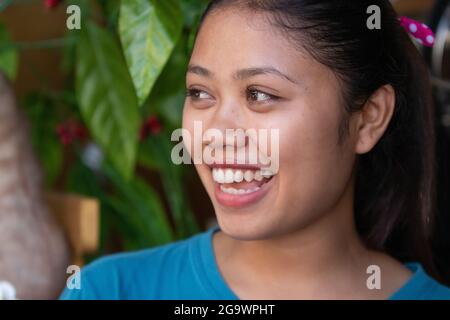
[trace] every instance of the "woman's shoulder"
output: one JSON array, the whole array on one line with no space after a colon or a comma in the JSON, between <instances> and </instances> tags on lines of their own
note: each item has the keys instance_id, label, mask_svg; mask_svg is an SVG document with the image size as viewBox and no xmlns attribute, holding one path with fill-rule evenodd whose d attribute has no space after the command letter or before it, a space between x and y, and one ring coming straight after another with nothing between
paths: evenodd
<instances>
[{"instance_id":1,"label":"woman's shoulder","mask_svg":"<svg viewBox=\"0 0 450 320\"><path fill-rule=\"evenodd\" d=\"M198 235L186 239L160 245L150 248L132 251L111 254L98 258L83 268L84 272L89 273L95 273L100 271L104 271L104 269L119 269L142 268L143 266L154 267L166 261L164 260L185 256L188 252L189 246L198 239Z\"/></svg>"},{"instance_id":2,"label":"woman's shoulder","mask_svg":"<svg viewBox=\"0 0 450 320\"><path fill-rule=\"evenodd\" d=\"M81 269L79 276L80 284L80 289L65 289L59 299L139 299L143 297L150 299L156 299L161 288L156 284L174 285L170 283L181 274L189 275L189 261L197 254L202 244L202 240L208 232L203 232L185 239L151 248L136 251L112 254L97 259Z\"/></svg>"},{"instance_id":3,"label":"woman's shoulder","mask_svg":"<svg viewBox=\"0 0 450 320\"><path fill-rule=\"evenodd\" d=\"M396 300L450 300L450 288L438 282L427 273L420 263L413 262L415 263L406 263L405 265L413 274L409 281L389 299Z\"/></svg>"}]
</instances>

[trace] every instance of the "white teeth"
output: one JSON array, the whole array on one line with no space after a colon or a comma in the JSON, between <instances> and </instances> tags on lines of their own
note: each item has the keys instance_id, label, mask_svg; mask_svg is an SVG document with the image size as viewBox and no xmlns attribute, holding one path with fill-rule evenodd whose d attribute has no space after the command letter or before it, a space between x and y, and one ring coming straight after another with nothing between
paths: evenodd
<instances>
[{"instance_id":1,"label":"white teeth","mask_svg":"<svg viewBox=\"0 0 450 320\"><path fill-rule=\"evenodd\" d=\"M253 172L249 170L246 170L244 176L244 177L247 182L251 182L253 180L254 176Z\"/></svg>"},{"instance_id":2,"label":"white teeth","mask_svg":"<svg viewBox=\"0 0 450 320\"><path fill-rule=\"evenodd\" d=\"M228 169L217 168L213 168L212 172L213 180L220 184L228 183L226 184L235 183L239 183L243 181L250 182L254 180L259 182L266 178L270 178L273 174L267 170L241 170L237 169L237 170L226 168Z\"/></svg>"},{"instance_id":3,"label":"white teeth","mask_svg":"<svg viewBox=\"0 0 450 320\"><path fill-rule=\"evenodd\" d=\"M226 169L225 172L225 183L233 183L234 181L234 174L232 169Z\"/></svg>"},{"instance_id":4,"label":"white teeth","mask_svg":"<svg viewBox=\"0 0 450 320\"><path fill-rule=\"evenodd\" d=\"M269 170L265 169L264 169L260 171L262 172L261 173L262 177L267 178L269 178L275 174Z\"/></svg>"},{"instance_id":5,"label":"white teeth","mask_svg":"<svg viewBox=\"0 0 450 320\"><path fill-rule=\"evenodd\" d=\"M242 182L244 178L244 172L243 174L242 170L236 170L234 174L234 181L240 183L238 182Z\"/></svg>"},{"instance_id":6,"label":"white teeth","mask_svg":"<svg viewBox=\"0 0 450 320\"><path fill-rule=\"evenodd\" d=\"M257 187L250 189L243 189L227 188L222 185L220 187L223 192L228 194L237 195L247 194L255 192L259 190L260 188L261 187Z\"/></svg>"},{"instance_id":7,"label":"white teeth","mask_svg":"<svg viewBox=\"0 0 450 320\"><path fill-rule=\"evenodd\" d=\"M213 177L216 182L221 183L225 183L225 175L223 170L219 169L214 169L213 172ZM214 176L214 172L216 172L215 178Z\"/></svg>"}]
</instances>

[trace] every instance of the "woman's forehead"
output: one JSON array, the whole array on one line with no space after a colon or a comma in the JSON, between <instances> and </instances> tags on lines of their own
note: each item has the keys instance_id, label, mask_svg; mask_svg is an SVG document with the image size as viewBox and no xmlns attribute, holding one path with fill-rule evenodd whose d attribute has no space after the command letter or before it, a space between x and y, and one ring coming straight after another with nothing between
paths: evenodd
<instances>
[{"instance_id":1,"label":"woman's forehead","mask_svg":"<svg viewBox=\"0 0 450 320\"><path fill-rule=\"evenodd\" d=\"M297 48L285 37L261 14L253 13L247 10L240 12L226 8L215 11L205 19L197 38L191 58L190 65L199 65L213 73L225 73L234 74L239 70L245 70L255 68L272 68L278 70L284 74L305 73L308 69L313 67L312 58ZM291 80L295 81L295 76L291 76Z\"/></svg>"}]
</instances>

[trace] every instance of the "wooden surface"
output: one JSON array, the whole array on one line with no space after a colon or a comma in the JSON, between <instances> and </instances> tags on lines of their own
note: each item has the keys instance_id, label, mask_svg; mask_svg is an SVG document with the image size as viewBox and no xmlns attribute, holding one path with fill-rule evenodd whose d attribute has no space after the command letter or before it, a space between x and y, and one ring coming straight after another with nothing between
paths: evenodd
<instances>
[{"instance_id":1,"label":"wooden surface","mask_svg":"<svg viewBox=\"0 0 450 320\"><path fill-rule=\"evenodd\" d=\"M73 264L83 266L83 255L87 253L93 253L98 249L99 233L99 203L97 199L82 197L74 195L55 193L49 193L47 196L47 201L51 212L59 223L63 228L71 246Z\"/></svg>"},{"instance_id":2,"label":"wooden surface","mask_svg":"<svg viewBox=\"0 0 450 320\"><path fill-rule=\"evenodd\" d=\"M392 2L398 13L401 15L412 16L410 17L420 16L428 14L431 10L436 0L394 0Z\"/></svg>"}]
</instances>

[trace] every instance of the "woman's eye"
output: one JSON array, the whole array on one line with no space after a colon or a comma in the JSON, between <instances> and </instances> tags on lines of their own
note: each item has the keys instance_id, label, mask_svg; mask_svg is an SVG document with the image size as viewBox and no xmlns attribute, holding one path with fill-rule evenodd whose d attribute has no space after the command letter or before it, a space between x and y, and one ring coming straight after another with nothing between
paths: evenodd
<instances>
[{"instance_id":1,"label":"woman's eye","mask_svg":"<svg viewBox=\"0 0 450 320\"><path fill-rule=\"evenodd\" d=\"M271 100L275 100L278 98L277 97L272 95L258 90L252 89L251 89L249 90L248 91L247 97L250 101L255 102L266 102Z\"/></svg>"},{"instance_id":2,"label":"woman's eye","mask_svg":"<svg viewBox=\"0 0 450 320\"><path fill-rule=\"evenodd\" d=\"M190 97L195 100L199 100L210 99L212 98L208 93L202 90L194 89L188 89L186 92L186 96Z\"/></svg>"}]
</instances>

